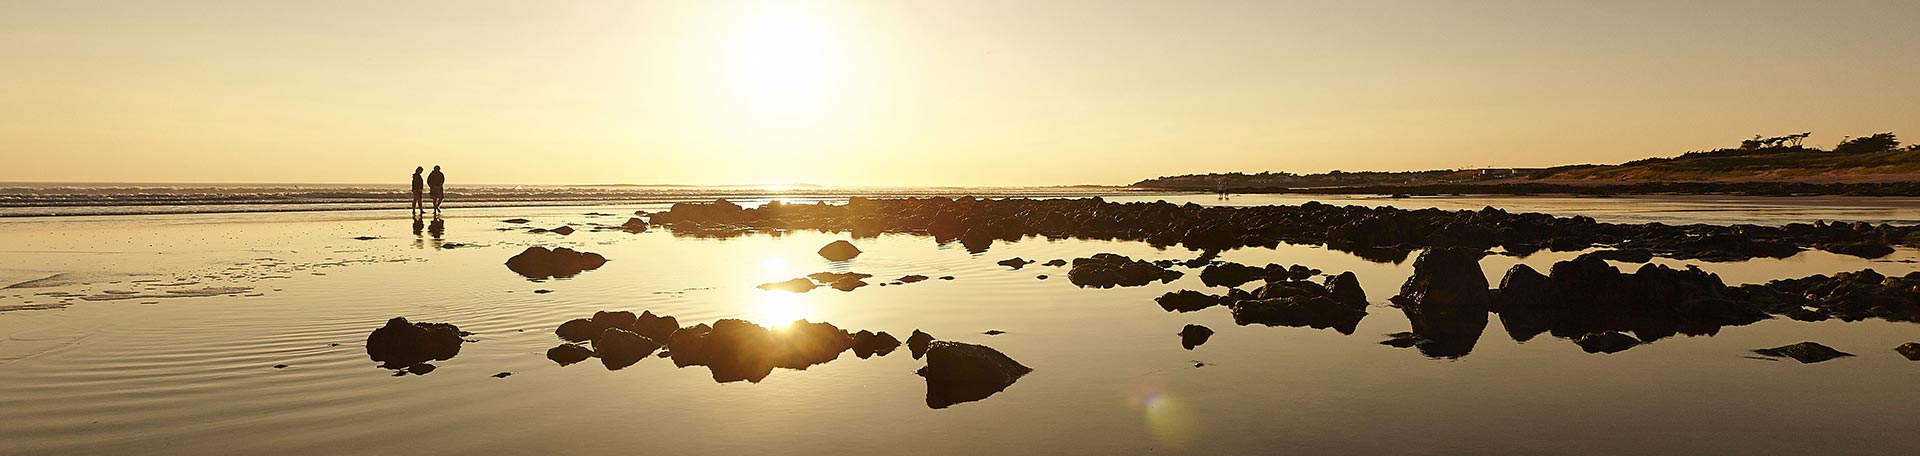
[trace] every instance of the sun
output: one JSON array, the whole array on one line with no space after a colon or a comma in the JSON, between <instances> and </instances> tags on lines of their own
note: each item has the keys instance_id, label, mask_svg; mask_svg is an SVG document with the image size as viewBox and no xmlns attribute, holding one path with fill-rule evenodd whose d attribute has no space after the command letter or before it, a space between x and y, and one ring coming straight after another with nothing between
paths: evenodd
<instances>
[{"instance_id":1,"label":"sun","mask_svg":"<svg viewBox=\"0 0 1920 456\"><path fill-rule=\"evenodd\" d=\"M798 2L757 4L738 13L724 33L719 51L723 89L736 105L754 114L779 117L816 116L830 109L846 88L848 63L845 40L826 13Z\"/></svg>"}]
</instances>

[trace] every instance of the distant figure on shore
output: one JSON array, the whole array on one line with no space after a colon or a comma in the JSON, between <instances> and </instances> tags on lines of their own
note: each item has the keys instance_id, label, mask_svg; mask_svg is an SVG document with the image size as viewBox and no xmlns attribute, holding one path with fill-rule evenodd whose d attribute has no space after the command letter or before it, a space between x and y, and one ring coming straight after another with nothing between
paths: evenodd
<instances>
[{"instance_id":1,"label":"distant figure on shore","mask_svg":"<svg viewBox=\"0 0 1920 456\"><path fill-rule=\"evenodd\" d=\"M444 197L444 192L445 176L441 171L440 166L436 165L426 180L430 189L434 213L439 215Z\"/></svg>"},{"instance_id":2,"label":"distant figure on shore","mask_svg":"<svg viewBox=\"0 0 1920 456\"><path fill-rule=\"evenodd\" d=\"M413 195L411 210L414 211L416 218L424 212L423 200L424 182L422 174L424 171L424 167L417 167L412 176L411 183L412 197Z\"/></svg>"}]
</instances>

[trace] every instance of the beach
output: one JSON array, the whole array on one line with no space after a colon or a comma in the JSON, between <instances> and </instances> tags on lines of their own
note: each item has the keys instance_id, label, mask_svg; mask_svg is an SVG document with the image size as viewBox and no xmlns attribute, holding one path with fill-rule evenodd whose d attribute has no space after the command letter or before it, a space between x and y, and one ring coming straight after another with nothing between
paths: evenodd
<instances>
[{"instance_id":1,"label":"beach","mask_svg":"<svg viewBox=\"0 0 1920 456\"><path fill-rule=\"evenodd\" d=\"M1920 415L1899 393L1917 377L1893 347L1919 338L1912 323L1881 320L1805 322L1782 318L1659 339L1617 354L1590 354L1569 339L1548 334L1520 338L1495 314L1465 356L1436 357L1379 343L1411 324L1389 301L1413 272L1413 258L1381 262L1311 244L1238 248L1219 253L1219 262L1300 264L1332 274L1353 271L1367 297L1367 316L1351 331L1237 323L1225 308L1170 313L1154 303L1165 292L1209 289L1194 270L1171 282L1100 289L1074 286L1065 267L996 265L1014 256L1040 262L1115 253L1142 260L1193 260L1200 252L1139 242L1032 236L977 252L924 235L887 233L872 237L799 229L717 235L656 226L642 232L615 229L641 211L660 213L663 203L594 206L464 208L418 229L404 210L24 217L0 220L6 284L0 302L0 429L8 454L368 453L483 454L634 450L953 454L1255 453L1278 447L1316 453L1777 453L1903 454L1920 449L1904 425ZM1034 370L977 401L935 404L907 348L863 358L850 351L804 369L775 368L762 379L716 382L719 370L655 357L613 370L593 361L563 366L547 357L561 324L605 309L671 315L684 326L737 318L778 331L797 319L905 336L918 329L946 341L988 346ZM1902 204L1754 199L1749 205L1622 198L1534 202L1517 198L1494 200L1605 214L1612 203L1671 210L1663 220L1778 222L1845 219L1911 220L1914 210ZM1891 276L1920 270L1920 252L1905 247L1874 260L1819 251L1733 262L1653 260L1655 264L1699 266L1733 285L1871 268ZM423 375L383 368L368 357L367 336L392 317L453 324L470 333L457 353ZM534 245L600 253L608 262L570 277L529 279L502 264ZM872 273L871 286L792 293L756 287L819 272ZM1756 356L1750 350L1814 340L1858 356L1814 364ZM1516 263L1544 270L1584 253L1543 250L1524 256L1494 254L1479 261L1490 284ZM851 261L828 261L815 252L835 240L850 240L862 253ZM1108 198L1222 204L1211 195L1109 195ZM1177 333L1191 323L1217 332L1202 345L1187 350ZM1471 200L1369 200L1413 206L1472 205ZM1296 204L1275 196L1235 196L1231 204ZM904 275L954 278L893 285ZM572 226L572 235L528 232Z\"/></svg>"}]
</instances>

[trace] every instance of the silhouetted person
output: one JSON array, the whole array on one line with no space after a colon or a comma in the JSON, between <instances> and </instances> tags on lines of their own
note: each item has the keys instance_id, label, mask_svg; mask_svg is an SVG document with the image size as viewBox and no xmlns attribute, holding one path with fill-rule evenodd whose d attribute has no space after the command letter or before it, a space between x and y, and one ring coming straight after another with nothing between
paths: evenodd
<instances>
[{"instance_id":1,"label":"silhouetted person","mask_svg":"<svg viewBox=\"0 0 1920 456\"><path fill-rule=\"evenodd\" d=\"M441 171L440 166L436 165L433 170L427 178L427 184L430 189L433 206L433 212L438 215L441 211L441 207L444 197L444 192L445 176Z\"/></svg>"},{"instance_id":2,"label":"silhouetted person","mask_svg":"<svg viewBox=\"0 0 1920 456\"><path fill-rule=\"evenodd\" d=\"M420 214L424 212L423 199L424 182L422 175L424 168L417 166L415 171L412 175L411 184L412 196L413 196L411 209L415 212L416 218Z\"/></svg>"}]
</instances>

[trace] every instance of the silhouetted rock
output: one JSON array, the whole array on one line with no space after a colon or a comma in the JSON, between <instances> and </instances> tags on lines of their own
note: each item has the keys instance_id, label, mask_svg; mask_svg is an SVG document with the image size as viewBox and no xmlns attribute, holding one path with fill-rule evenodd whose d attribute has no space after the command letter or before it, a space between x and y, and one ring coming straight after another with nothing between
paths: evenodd
<instances>
[{"instance_id":1,"label":"silhouetted rock","mask_svg":"<svg viewBox=\"0 0 1920 456\"><path fill-rule=\"evenodd\" d=\"M1061 259L1052 259L1042 264L1043 266L1054 267L1059 267L1064 266L1068 264L1065 260Z\"/></svg>"},{"instance_id":2,"label":"silhouetted rock","mask_svg":"<svg viewBox=\"0 0 1920 456\"><path fill-rule=\"evenodd\" d=\"M1222 304L1225 297L1211 295L1191 290L1182 290L1177 292L1170 292L1156 298L1156 302L1164 309L1168 311L1191 312Z\"/></svg>"},{"instance_id":3,"label":"silhouetted rock","mask_svg":"<svg viewBox=\"0 0 1920 456\"><path fill-rule=\"evenodd\" d=\"M852 349L854 336L830 324L799 321L791 323L778 332L743 320L723 319L710 326L700 325L675 332L668 345L676 366L704 365L708 367L715 381L722 383L743 380L758 383L775 368L803 370L810 366L832 361L842 352Z\"/></svg>"},{"instance_id":4,"label":"silhouetted rock","mask_svg":"<svg viewBox=\"0 0 1920 456\"><path fill-rule=\"evenodd\" d=\"M853 259L862 253L862 251L849 242L844 240L837 240L821 248L818 252L819 255L830 261L845 261Z\"/></svg>"},{"instance_id":5,"label":"silhouetted rock","mask_svg":"<svg viewBox=\"0 0 1920 456\"><path fill-rule=\"evenodd\" d=\"M381 368L410 370L410 366L436 360L448 360L457 355L464 340L462 332L453 325L445 323L411 323L403 317L392 318L382 327L371 332L366 343L367 353L373 361L382 363Z\"/></svg>"},{"instance_id":6,"label":"silhouetted rock","mask_svg":"<svg viewBox=\"0 0 1920 456\"><path fill-rule=\"evenodd\" d=\"M1327 278L1325 285L1332 299L1345 304L1358 306L1364 308L1367 304L1366 296L1357 279L1356 275L1350 271Z\"/></svg>"},{"instance_id":7,"label":"silhouetted rock","mask_svg":"<svg viewBox=\"0 0 1920 456\"><path fill-rule=\"evenodd\" d=\"M900 277L897 281L904 283L914 283L930 279L929 277L924 275L916 275L908 275Z\"/></svg>"},{"instance_id":8,"label":"silhouetted rock","mask_svg":"<svg viewBox=\"0 0 1920 456\"><path fill-rule=\"evenodd\" d=\"M1895 348L1895 351L1899 353L1911 361L1920 361L1920 343L1909 342L1901 345Z\"/></svg>"},{"instance_id":9,"label":"silhouetted rock","mask_svg":"<svg viewBox=\"0 0 1920 456\"><path fill-rule=\"evenodd\" d=\"M629 330L615 327L606 329L592 340L593 350L601 359L602 363L610 370L617 370L633 364L647 357L660 348L661 344L657 343Z\"/></svg>"},{"instance_id":10,"label":"silhouetted rock","mask_svg":"<svg viewBox=\"0 0 1920 456\"><path fill-rule=\"evenodd\" d=\"M1837 358L1855 356L1814 342L1802 342L1795 344L1768 349L1757 349L1752 352L1763 356L1791 358L1804 364L1817 363Z\"/></svg>"},{"instance_id":11,"label":"silhouetted rock","mask_svg":"<svg viewBox=\"0 0 1920 456\"><path fill-rule=\"evenodd\" d=\"M811 280L804 278L796 278L785 281L762 284L756 287L763 290L774 291L782 291L798 293L802 293L810 291L819 286Z\"/></svg>"},{"instance_id":12,"label":"silhouetted rock","mask_svg":"<svg viewBox=\"0 0 1920 456\"><path fill-rule=\"evenodd\" d=\"M1164 203L1114 203L1099 199L957 199L927 198L873 200L847 205L775 205L745 210L729 203L677 204L672 210L653 215L652 222L673 225L675 231L708 231L720 226L735 234L747 228L851 231L861 236L884 232L929 234L941 242L959 241L971 252L982 252L996 240L1015 240L1027 235L1144 241L1159 247L1177 245L1205 251L1288 243L1319 244L1381 262L1401 262L1410 251L1423 247L1503 248L1518 256L1545 248L1564 251L1606 244L1620 251L1644 251L1667 258L1733 261L1759 257L1784 258L1813 245L1831 245L1838 250L1850 250L1849 244L1881 244L1920 232L1920 227L1883 225L1815 226L1796 224L1781 227L1746 225L1729 226L1601 223L1584 216L1560 217L1535 213L1512 213L1490 207L1475 211L1410 210L1387 207L1336 206L1312 202L1295 206L1223 207ZM1196 258L1190 265L1204 266L1206 262Z\"/></svg>"},{"instance_id":13,"label":"silhouetted rock","mask_svg":"<svg viewBox=\"0 0 1920 456\"><path fill-rule=\"evenodd\" d=\"M547 358L562 366L566 366L586 360L594 355L593 350L583 346L569 343L564 343L548 350L546 354Z\"/></svg>"},{"instance_id":14,"label":"silhouetted rock","mask_svg":"<svg viewBox=\"0 0 1920 456\"><path fill-rule=\"evenodd\" d=\"M619 227L625 231L637 233L646 231L649 227L649 225L646 221L639 218L630 218Z\"/></svg>"},{"instance_id":15,"label":"silhouetted rock","mask_svg":"<svg viewBox=\"0 0 1920 456\"><path fill-rule=\"evenodd\" d=\"M1839 254L1854 256L1867 259L1877 259L1891 254L1896 250L1884 243L1872 241L1863 241L1861 242L1846 242L1823 244L1817 247L1821 250Z\"/></svg>"},{"instance_id":16,"label":"silhouetted rock","mask_svg":"<svg viewBox=\"0 0 1920 456\"><path fill-rule=\"evenodd\" d=\"M597 253L575 251L564 247L551 249L536 246L528 248L507 260L506 265L512 271L530 279L567 278L588 270L598 269L608 261Z\"/></svg>"},{"instance_id":17,"label":"silhouetted rock","mask_svg":"<svg viewBox=\"0 0 1920 456\"><path fill-rule=\"evenodd\" d=\"M1631 336L1614 331L1605 331L1582 336L1575 341L1588 353L1615 353L1629 349L1640 344L1639 340Z\"/></svg>"},{"instance_id":18,"label":"silhouetted rock","mask_svg":"<svg viewBox=\"0 0 1920 456\"><path fill-rule=\"evenodd\" d=\"M884 331L877 333L865 330L852 334L852 348L857 356L864 359L874 355L879 355L883 356L891 352L902 344L898 339Z\"/></svg>"},{"instance_id":19,"label":"silhouetted rock","mask_svg":"<svg viewBox=\"0 0 1920 456\"><path fill-rule=\"evenodd\" d=\"M1182 345L1186 350L1191 350L1200 345L1204 344L1215 333L1211 329L1201 325L1191 324L1187 324L1179 334L1182 340Z\"/></svg>"},{"instance_id":20,"label":"silhouetted rock","mask_svg":"<svg viewBox=\"0 0 1920 456\"><path fill-rule=\"evenodd\" d=\"M1268 277L1268 269L1256 267L1230 262L1221 262L1206 267L1199 276L1203 283L1210 286L1236 287L1255 280L1262 280Z\"/></svg>"},{"instance_id":21,"label":"silhouetted rock","mask_svg":"<svg viewBox=\"0 0 1920 456\"><path fill-rule=\"evenodd\" d=\"M549 231L561 235L570 235L576 231L573 227L563 225Z\"/></svg>"},{"instance_id":22,"label":"silhouetted rock","mask_svg":"<svg viewBox=\"0 0 1920 456\"><path fill-rule=\"evenodd\" d=\"M679 325L675 317L669 316L658 316L648 311L644 311L637 316L631 325L624 328L657 342L665 343L673 333L679 329Z\"/></svg>"},{"instance_id":23,"label":"silhouetted rock","mask_svg":"<svg viewBox=\"0 0 1920 456\"><path fill-rule=\"evenodd\" d=\"M1088 258L1080 258L1073 260L1069 276L1070 282L1082 287L1110 288L1116 286L1144 286L1156 280L1170 282L1181 277L1182 272L1165 269L1150 262L1137 260L1111 253L1100 253Z\"/></svg>"},{"instance_id":24,"label":"silhouetted rock","mask_svg":"<svg viewBox=\"0 0 1920 456\"><path fill-rule=\"evenodd\" d=\"M1612 249L1598 251L1587 254L1601 259L1617 261L1629 263L1645 263L1651 261L1653 254L1651 251L1644 249Z\"/></svg>"},{"instance_id":25,"label":"silhouetted rock","mask_svg":"<svg viewBox=\"0 0 1920 456\"><path fill-rule=\"evenodd\" d=\"M928 388L927 403L930 408L941 409L960 403L980 400L1002 391L1033 370L986 346L942 341L936 341L928 344L926 358L928 364L916 373L927 379Z\"/></svg>"},{"instance_id":26,"label":"silhouetted rock","mask_svg":"<svg viewBox=\"0 0 1920 456\"><path fill-rule=\"evenodd\" d=\"M1390 301L1399 306L1412 325L1412 333L1423 339L1416 346L1426 356L1456 358L1469 354L1486 326L1489 303L1488 285L1478 262L1485 252L1471 249L1435 248L1422 253L1414 262L1414 273Z\"/></svg>"},{"instance_id":27,"label":"silhouetted rock","mask_svg":"<svg viewBox=\"0 0 1920 456\"><path fill-rule=\"evenodd\" d=\"M1033 263L1033 260L1026 260L1022 258L1017 257L1009 259L1003 260L995 263L999 265L1009 267L1016 270L1023 268L1025 265Z\"/></svg>"},{"instance_id":28,"label":"silhouetted rock","mask_svg":"<svg viewBox=\"0 0 1920 456\"><path fill-rule=\"evenodd\" d=\"M638 316L628 311L597 311L590 319L599 329L612 328L617 328L630 329L638 319ZM594 333L597 337L598 332Z\"/></svg>"},{"instance_id":29,"label":"silhouetted rock","mask_svg":"<svg viewBox=\"0 0 1920 456\"><path fill-rule=\"evenodd\" d=\"M589 340L609 326L598 324L589 319L579 318L562 323L555 331L556 335L564 340L575 342L581 342Z\"/></svg>"},{"instance_id":30,"label":"silhouetted rock","mask_svg":"<svg viewBox=\"0 0 1920 456\"><path fill-rule=\"evenodd\" d=\"M1817 275L1798 279L1776 280L1763 285L1749 285L1740 287L1752 301L1766 306L1769 312L1792 315L1803 310L1847 321L1856 321L1868 318L1879 318L1891 321L1920 322L1920 272L1911 272L1901 277L1887 277L1869 268L1863 271L1838 273L1833 276Z\"/></svg>"},{"instance_id":31,"label":"silhouetted rock","mask_svg":"<svg viewBox=\"0 0 1920 456\"><path fill-rule=\"evenodd\" d=\"M923 357L926 352L928 345L936 339L929 334L916 329L910 335L906 342L914 359L919 359Z\"/></svg>"},{"instance_id":32,"label":"silhouetted rock","mask_svg":"<svg viewBox=\"0 0 1920 456\"><path fill-rule=\"evenodd\" d=\"M1307 327L1318 329L1334 329L1344 334L1352 334L1358 324L1368 313L1363 309L1335 301L1328 297L1315 295L1241 300L1228 305L1237 325L1259 324L1274 326Z\"/></svg>"},{"instance_id":33,"label":"silhouetted rock","mask_svg":"<svg viewBox=\"0 0 1920 456\"><path fill-rule=\"evenodd\" d=\"M522 218L515 218L511 219L502 220L503 223L518 224L522 224L529 223L530 220Z\"/></svg>"}]
</instances>

